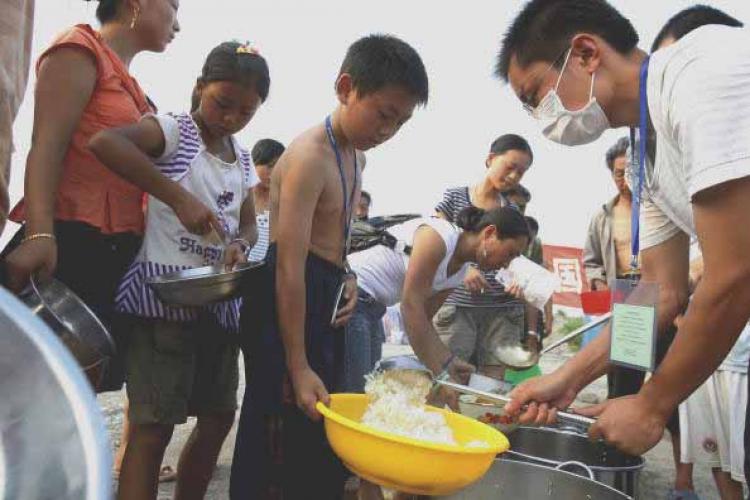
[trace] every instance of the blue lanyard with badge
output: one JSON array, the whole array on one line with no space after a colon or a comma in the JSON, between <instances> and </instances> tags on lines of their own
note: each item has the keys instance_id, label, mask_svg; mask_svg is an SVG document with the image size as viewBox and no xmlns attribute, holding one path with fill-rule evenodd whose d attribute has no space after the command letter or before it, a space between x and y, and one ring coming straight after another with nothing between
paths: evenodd
<instances>
[{"instance_id":1,"label":"blue lanyard with badge","mask_svg":"<svg viewBox=\"0 0 750 500\"><path fill-rule=\"evenodd\" d=\"M358 168L356 150L354 153L354 176L353 183L350 194L347 194L347 186L342 157L334 134L330 115L326 117L325 126L327 137L335 155L341 183L343 198L342 212L344 231L343 240L342 259L345 259L348 251L350 239L353 204L358 182ZM339 309L342 304L343 293L344 293L346 281L342 280L337 289L330 323L334 324Z\"/></svg>"},{"instance_id":2,"label":"blue lanyard with badge","mask_svg":"<svg viewBox=\"0 0 750 500\"><path fill-rule=\"evenodd\" d=\"M640 222L640 209L645 178L648 125L647 87L649 55L641 65L639 83L639 105L638 150L636 159L635 131L631 128L631 163L637 166L632 193L631 224L631 269L627 277L615 280L612 292L612 317L610 351L610 363L643 371L653 371L655 366L657 330L657 306L659 295L658 283L649 283L639 280Z\"/></svg>"}]
</instances>

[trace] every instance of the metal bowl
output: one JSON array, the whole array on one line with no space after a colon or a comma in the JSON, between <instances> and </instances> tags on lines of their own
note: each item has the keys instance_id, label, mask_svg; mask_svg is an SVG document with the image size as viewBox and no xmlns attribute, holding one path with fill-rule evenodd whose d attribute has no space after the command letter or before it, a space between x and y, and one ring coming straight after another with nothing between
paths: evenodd
<instances>
[{"instance_id":1,"label":"metal bowl","mask_svg":"<svg viewBox=\"0 0 750 500\"><path fill-rule=\"evenodd\" d=\"M0 323L3 327L0 340L0 499L49 500L105 500L111 498L111 452L103 416L90 387L73 357L49 327L7 291L0 287Z\"/></svg>"},{"instance_id":2,"label":"metal bowl","mask_svg":"<svg viewBox=\"0 0 750 500\"><path fill-rule=\"evenodd\" d=\"M44 321L68 348L81 366L85 369L91 368L101 363L114 355L115 351L115 345L107 329L89 307L66 286L55 279L50 279L43 282L32 276L29 286L18 296L32 311L37 316Z\"/></svg>"},{"instance_id":3,"label":"metal bowl","mask_svg":"<svg viewBox=\"0 0 750 500\"><path fill-rule=\"evenodd\" d=\"M226 270L223 264L183 270L149 278L147 282L155 292L161 301L167 304L181 306L203 306L236 298L242 294L243 282L250 276L262 268L264 262L250 262L240 264L230 271Z\"/></svg>"}]
</instances>

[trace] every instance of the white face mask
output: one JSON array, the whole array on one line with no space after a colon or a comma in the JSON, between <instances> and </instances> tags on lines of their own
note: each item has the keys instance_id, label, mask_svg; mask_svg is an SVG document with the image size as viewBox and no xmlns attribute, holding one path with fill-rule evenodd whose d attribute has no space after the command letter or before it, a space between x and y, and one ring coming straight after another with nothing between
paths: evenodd
<instances>
[{"instance_id":1,"label":"white face mask","mask_svg":"<svg viewBox=\"0 0 750 500\"><path fill-rule=\"evenodd\" d=\"M599 138L610 127L609 120L593 95L595 74L592 74L589 101L585 107L576 111L566 109L557 92L563 74L572 50L569 50L554 89L552 88L533 111L533 116L544 123L542 131L546 137L554 142L570 146L575 146L589 143Z\"/></svg>"}]
</instances>

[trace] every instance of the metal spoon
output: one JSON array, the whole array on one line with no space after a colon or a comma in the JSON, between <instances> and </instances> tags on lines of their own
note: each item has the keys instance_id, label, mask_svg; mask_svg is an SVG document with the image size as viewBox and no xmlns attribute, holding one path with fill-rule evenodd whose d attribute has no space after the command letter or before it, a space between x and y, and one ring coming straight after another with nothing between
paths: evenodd
<instances>
[{"instance_id":1,"label":"metal spoon","mask_svg":"<svg viewBox=\"0 0 750 500\"><path fill-rule=\"evenodd\" d=\"M439 385L445 386L464 394L475 395L497 403L499 407L504 407L511 399L505 396L475 389L471 387L441 379L435 378L430 370L428 369L414 356L403 355L386 358L380 361L376 367L377 370L386 371L396 370L411 371L420 373L432 380L435 387ZM557 419L563 423L574 424L580 426L589 426L595 422L594 419L580 415L561 411L557 411Z\"/></svg>"},{"instance_id":2,"label":"metal spoon","mask_svg":"<svg viewBox=\"0 0 750 500\"><path fill-rule=\"evenodd\" d=\"M555 342L545 347L540 352L540 356L570 341L576 337L610 320L611 316L611 312L609 312L582 326Z\"/></svg>"}]
</instances>

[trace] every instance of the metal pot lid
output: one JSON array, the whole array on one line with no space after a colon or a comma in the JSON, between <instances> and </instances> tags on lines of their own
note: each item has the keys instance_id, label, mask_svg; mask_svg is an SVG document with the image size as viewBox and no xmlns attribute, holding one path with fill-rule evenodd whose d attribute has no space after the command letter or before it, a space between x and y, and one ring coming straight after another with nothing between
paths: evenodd
<instances>
[{"instance_id":1,"label":"metal pot lid","mask_svg":"<svg viewBox=\"0 0 750 500\"><path fill-rule=\"evenodd\" d=\"M104 422L93 393L77 363L54 333L21 302L4 289L0 288L0 323L4 332L0 337L0 449L5 469L0 479L0 499L18 499L38 500L52 498L63 500L98 500L111 498L111 456Z\"/></svg>"}]
</instances>

